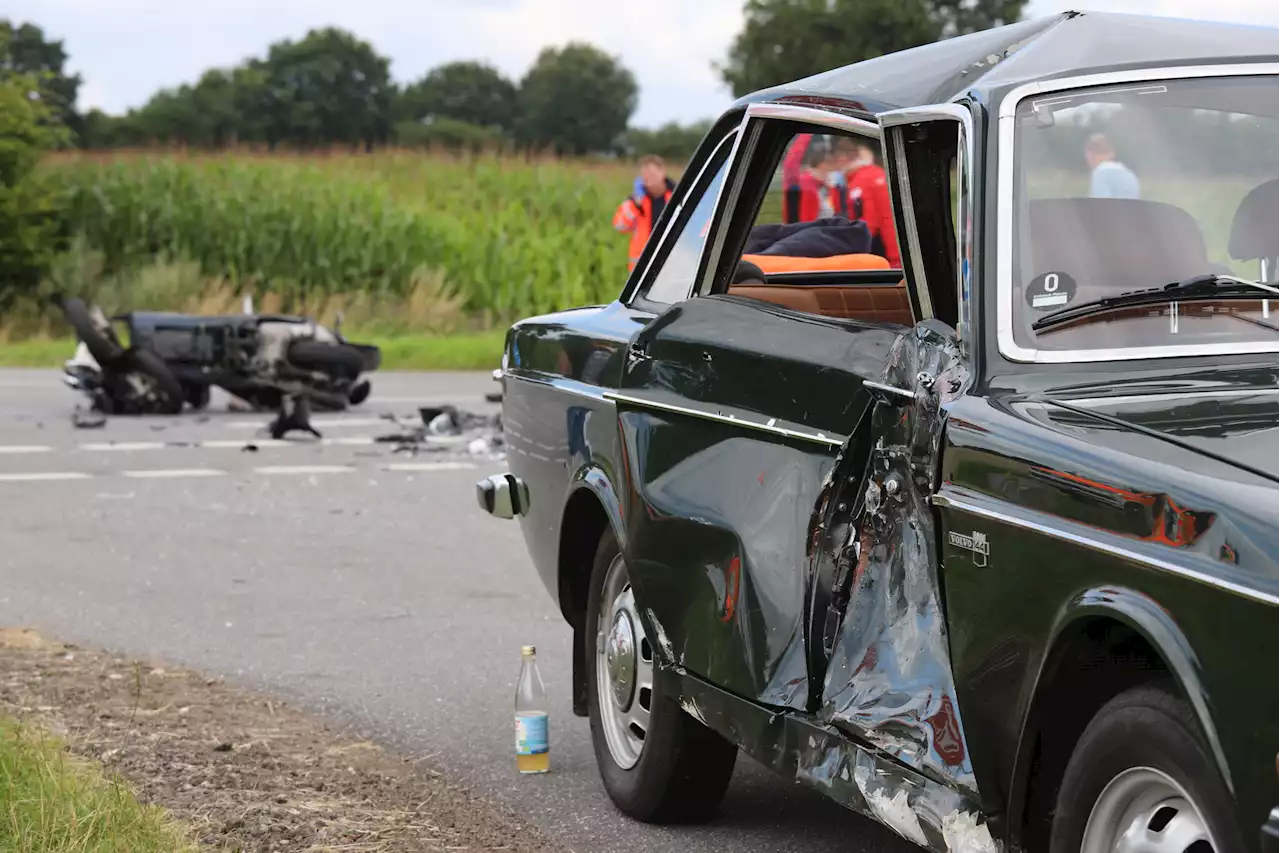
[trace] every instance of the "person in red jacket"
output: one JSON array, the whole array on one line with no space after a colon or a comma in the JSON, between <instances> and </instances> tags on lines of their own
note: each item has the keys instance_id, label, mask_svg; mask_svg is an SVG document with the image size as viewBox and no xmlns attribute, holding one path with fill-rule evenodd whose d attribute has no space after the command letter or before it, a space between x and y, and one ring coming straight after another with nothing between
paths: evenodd
<instances>
[{"instance_id":1,"label":"person in red jacket","mask_svg":"<svg viewBox=\"0 0 1280 853\"><path fill-rule=\"evenodd\" d=\"M632 196L623 201L615 213L613 224L616 231L631 234L628 261L628 271L633 270L643 250L654 224L661 215L676 185L667 176L664 160L656 155L646 155L639 160L639 174L636 179Z\"/></svg>"},{"instance_id":2,"label":"person in red jacket","mask_svg":"<svg viewBox=\"0 0 1280 853\"><path fill-rule=\"evenodd\" d=\"M806 159L805 166L798 176L797 183L799 190L798 216L795 221L806 222L838 216L848 216L849 212L844 184L844 159L838 150L828 146L814 146Z\"/></svg>"},{"instance_id":3,"label":"person in red jacket","mask_svg":"<svg viewBox=\"0 0 1280 853\"><path fill-rule=\"evenodd\" d=\"M851 218L865 222L871 231L873 242L873 252L886 258L893 268L901 268L901 259L884 168L876 162L875 153L869 145L858 143L855 147L855 160L848 174L849 188L849 210Z\"/></svg>"}]
</instances>

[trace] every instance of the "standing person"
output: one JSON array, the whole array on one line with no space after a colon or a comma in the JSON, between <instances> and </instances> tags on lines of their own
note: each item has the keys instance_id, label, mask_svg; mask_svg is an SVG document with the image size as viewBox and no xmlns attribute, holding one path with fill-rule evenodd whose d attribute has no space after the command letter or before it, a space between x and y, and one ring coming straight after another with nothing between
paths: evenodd
<instances>
[{"instance_id":1,"label":"standing person","mask_svg":"<svg viewBox=\"0 0 1280 853\"><path fill-rule=\"evenodd\" d=\"M849 206L851 218L865 222L871 233L873 242L872 252L886 258L892 268L901 269L901 259L889 195L885 170L876 160L875 153L869 145L859 142L854 146L855 155L849 174Z\"/></svg>"},{"instance_id":2,"label":"standing person","mask_svg":"<svg viewBox=\"0 0 1280 853\"><path fill-rule=\"evenodd\" d=\"M1141 198L1140 182L1132 170L1116 159L1116 153L1109 139L1104 134L1098 133L1089 137L1085 145L1084 156L1092 172L1090 188L1090 196L1096 198L1112 198L1135 199Z\"/></svg>"},{"instance_id":3,"label":"standing person","mask_svg":"<svg viewBox=\"0 0 1280 853\"><path fill-rule=\"evenodd\" d=\"M643 250L654 224L661 215L675 188L675 183L668 178L663 159L656 155L646 155L639 160L639 172L633 188L633 195L622 202L614 215L613 226L617 231L631 234L628 262L628 271L633 270Z\"/></svg>"},{"instance_id":4,"label":"standing person","mask_svg":"<svg viewBox=\"0 0 1280 853\"><path fill-rule=\"evenodd\" d=\"M799 192L798 208L795 222L807 222L839 216L848 216L847 192L845 187L844 162L839 151L827 143L813 145L806 157L805 164L797 180Z\"/></svg>"},{"instance_id":5,"label":"standing person","mask_svg":"<svg viewBox=\"0 0 1280 853\"><path fill-rule=\"evenodd\" d=\"M801 198L802 194L801 179L804 172L804 164L813 138L812 134L802 133L795 136L787 149L782 162L783 196L783 209L782 222L788 224L802 221L800 217Z\"/></svg>"}]
</instances>

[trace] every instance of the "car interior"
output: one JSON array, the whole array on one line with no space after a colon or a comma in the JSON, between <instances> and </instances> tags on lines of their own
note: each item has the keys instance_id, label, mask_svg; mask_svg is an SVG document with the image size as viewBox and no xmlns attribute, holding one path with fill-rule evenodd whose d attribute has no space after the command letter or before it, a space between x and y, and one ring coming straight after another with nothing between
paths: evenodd
<instances>
[{"instance_id":1,"label":"car interior","mask_svg":"<svg viewBox=\"0 0 1280 853\"><path fill-rule=\"evenodd\" d=\"M893 269L883 255L865 251L815 256L744 252L724 292L731 296L767 302L788 310L842 320L853 320L879 324L911 325L913 321L909 300L900 269ZM775 225L781 213L782 202L776 191L786 178L783 174L782 161L798 137L812 137L817 151L806 157L804 167L817 175L824 168L840 171L841 164L825 157L832 150L836 139L855 140L851 135L835 133L824 134L794 133L783 137L785 144L777 146L772 193L764 192L743 246L750 247L756 234ZM836 209L826 212L828 216L851 218L854 211ZM847 187L832 189L820 185L819 192L848 193ZM822 223L810 222L811 226L817 227Z\"/></svg>"}]
</instances>

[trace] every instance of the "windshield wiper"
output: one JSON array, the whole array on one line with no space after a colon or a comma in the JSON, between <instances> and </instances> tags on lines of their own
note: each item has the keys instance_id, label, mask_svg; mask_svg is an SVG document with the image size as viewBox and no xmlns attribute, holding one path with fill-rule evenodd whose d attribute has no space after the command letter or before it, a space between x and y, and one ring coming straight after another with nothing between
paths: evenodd
<instances>
[{"instance_id":1,"label":"windshield wiper","mask_svg":"<svg viewBox=\"0 0 1280 853\"><path fill-rule=\"evenodd\" d=\"M1280 295L1280 288L1270 285L1222 274L1204 274L1158 287L1128 292L1083 303L1054 312L1033 322L1030 327L1035 332L1061 325L1072 321L1122 308L1206 299L1258 297L1259 289L1273 295Z\"/></svg>"}]
</instances>

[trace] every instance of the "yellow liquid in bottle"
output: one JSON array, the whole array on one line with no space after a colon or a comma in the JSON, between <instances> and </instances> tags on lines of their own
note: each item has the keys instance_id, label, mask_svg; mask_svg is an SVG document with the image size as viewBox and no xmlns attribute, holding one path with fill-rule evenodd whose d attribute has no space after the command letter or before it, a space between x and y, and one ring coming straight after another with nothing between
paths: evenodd
<instances>
[{"instance_id":1,"label":"yellow liquid in bottle","mask_svg":"<svg viewBox=\"0 0 1280 853\"><path fill-rule=\"evenodd\" d=\"M549 772L549 756L547 730L548 715L544 712L522 712L516 714L516 761L518 771L523 774L533 774Z\"/></svg>"}]
</instances>

